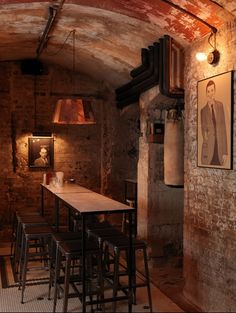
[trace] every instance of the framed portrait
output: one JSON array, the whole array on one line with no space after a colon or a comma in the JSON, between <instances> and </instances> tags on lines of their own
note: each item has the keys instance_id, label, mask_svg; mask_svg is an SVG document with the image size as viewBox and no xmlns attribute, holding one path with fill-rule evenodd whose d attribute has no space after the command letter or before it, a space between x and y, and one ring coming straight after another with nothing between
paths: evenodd
<instances>
[{"instance_id":1,"label":"framed portrait","mask_svg":"<svg viewBox=\"0 0 236 313\"><path fill-rule=\"evenodd\" d=\"M53 137L29 137L28 140L28 166L31 168L40 168L42 169L49 168L53 167L54 155L54 142Z\"/></svg>"},{"instance_id":2,"label":"framed portrait","mask_svg":"<svg viewBox=\"0 0 236 313\"><path fill-rule=\"evenodd\" d=\"M225 169L232 169L232 127L233 107L232 103L233 99L233 72L230 71L199 81L197 89L198 94L197 121L197 160L198 166Z\"/></svg>"}]
</instances>

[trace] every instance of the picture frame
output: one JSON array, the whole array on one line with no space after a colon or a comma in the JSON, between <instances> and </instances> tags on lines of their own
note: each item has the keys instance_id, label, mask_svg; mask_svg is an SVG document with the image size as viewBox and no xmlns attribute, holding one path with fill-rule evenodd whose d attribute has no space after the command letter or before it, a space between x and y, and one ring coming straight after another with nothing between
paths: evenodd
<instances>
[{"instance_id":1,"label":"picture frame","mask_svg":"<svg viewBox=\"0 0 236 313\"><path fill-rule=\"evenodd\" d=\"M229 71L199 81L197 87L197 164L199 167L203 167L225 169L232 169L232 135L233 127L232 123L233 119L233 71Z\"/></svg>"},{"instance_id":2,"label":"picture frame","mask_svg":"<svg viewBox=\"0 0 236 313\"><path fill-rule=\"evenodd\" d=\"M53 137L37 137L33 136L28 138L28 164L29 168L38 168L40 169L51 168L53 167L54 159L54 141Z\"/></svg>"}]
</instances>

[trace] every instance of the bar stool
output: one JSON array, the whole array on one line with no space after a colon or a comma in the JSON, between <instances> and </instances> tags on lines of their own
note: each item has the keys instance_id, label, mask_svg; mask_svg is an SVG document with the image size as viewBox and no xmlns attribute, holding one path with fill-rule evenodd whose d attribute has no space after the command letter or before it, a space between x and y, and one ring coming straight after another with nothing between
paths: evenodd
<instances>
[{"instance_id":1,"label":"bar stool","mask_svg":"<svg viewBox=\"0 0 236 313\"><path fill-rule=\"evenodd\" d=\"M148 264L147 253L147 247L145 242L139 239L133 238L133 253L134 257L132 265L132 269L128 269L128 258L129 242L129 238L125 235L122 236L106 238L104 242L105 247L113 251L114 264L113 273L111 273L113 277L113 297L116 297L118 291L122 290L127 293L127 286L122 286L119 281L120 276L128 275L128 271L130 270L134 271L133 276L132 288L133 290L133 302L136 303L136 288L143 287L147 287L147 291L149 304L150 312L152 312L152 302L150 284ZM144 279L142 283L137 283L136 278L136 251L142 250L143 254L144 268L145 273L141 274ZM120 272L119 268L120 266L120 255L123 250L125 252L126 260L127 267L125 271ZM117 311L116 310L116 303L114 300L113 308L113 312Z\"/></svg>"},{"instance_id":2,"label":"bar stool","mask_svg":"<svg viewBox=\"0 0 236 313\"><path fill-rule=\"evenodd\" d=\"M58 247L59 243L67 241L76 240L82 239L81 238L81 233L79 232L58 232L52 234L51 242L50 257L51 262L50 263L50 268L49 283L48 296L48 300L52 299L51 298L51 288L52 288L55 275L55 265L58 251Z\"/></svg>"},{"instance_id":3,"label":"bar stool","mask_svg":"<svg viewBox=\"0 0 236 313\"><path fill-rule=\"evenodd\" d=\"M62 267L61 262L63 257L65 260L65 273L63 278L64 282L63 307L62 312L67 312L68 298L72 296L71 293L69 296L69 284L77 282L81 283L81 270L82 262L81 264L82 250L82 240L73 240L71 241L63 241L58 244L58 250L56 256L56 263L54 284L55 286L54 293L54 297L53 312L55 312L56 308L58 291L61 280L60 272ZM86 239L86 253L85 257L86 261L85 268L83 268L86 274L86 289L90 297L89 305L93 303L92 296L95 295L101 299L103 298L103 287L102 270L101 251L95 241L90 239ZM91 286L94 275L92 271L94 266L94 260L97 260L95 265L97 268L96 274L97 282L97 289L94 291ZM71 274L71 269L73 264L72 262L79 261L79 272L75 275L74 271ZM83 296L74 283L73 286L76 291L76 295L80 298Z\"/></svg>"},{"instance_id":4,"label":"bar stool","mask_svg":"<svg viewBox=\"0 0 236 313\"><path fill-rule=\"evenodd\" d=\"M20 266L19 289L21 288L21 303L24 304L24 293L26 285L26 279L28 266L28 262L31 261L44 260L45 262L49 262L49 255L51 239L52 234L54 230L49 226L38 226L32 227L28 226L23 229L22 242L21 247ZM39 251L33 252L29 250L33 247L35 247L35 243L32 244L32 241L37 242L36 246L42 248ZM49 266L44 266L43 269L48 269Z\"/></svg>"},{"instance_id":5,"label":"bar stool","mask_svg":"<svg viewBox=\"0 0 236 313\"><path fill-rule=\"evenodd\" d=\"M136 201L132 199L126 199L126 203L131 207L136 209L135 210L132 214L132 232L136 237L137 233L137 214ZM128 214L129 213L123 213L122 220L122 227L121 229L123 233L127 233L129 223Z\"/></svg>"},{"instance_id":6,"label":"bar stool","mask_svg":"<svg viewBox=\"0 0 236 313\"><path fill-rule=\"evenodd\" d=\"M35 227L39 226L48 225L48 223L42 216L38 215L30 215L18 214L16 215L17 221L17 225L16 236L14 252L13 258L13 262L14 274L18 274L18 269L20 254L22 238L23 229L28 226Z\"/></svg>"},{"instance_id":7,"label":"bar stool","mask_svg":"<svg viewBox=\"0 0 236 313\"><path fill-rule=\"evenodd\" d=\"M97 241L102 252L103 268L103 272L109 271L110 265L112 263L109 257L107 249L104 249L104 241L108 238L115 237L119 237L124 235L120 230L116 228L108 222L103 222L92 225L88 225L87 228L87 233L89 238L93 238Z\"/></svg>"},{"instance_id":8,"label":"bar stool","mask_svg":"<svg viewBox=\"0 0 236 313\"><path fill-rule=\"evenodd\" d=\"M15 211L14 216L12 222L12 229L11 242L10 255L13 259L14 257L16 242L17 233L18 217L21 216L39 216L40 214L40 213L36 211L28 212L21 212Z\"/></svg>"}]
</instances>

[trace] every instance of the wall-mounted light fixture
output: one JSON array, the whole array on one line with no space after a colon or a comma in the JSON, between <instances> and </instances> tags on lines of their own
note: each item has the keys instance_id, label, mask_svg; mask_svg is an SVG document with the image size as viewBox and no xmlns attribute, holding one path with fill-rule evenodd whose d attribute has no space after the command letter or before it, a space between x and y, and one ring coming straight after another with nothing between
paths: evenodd
<instances>
[{"instance_id":1,"label":"wall-mounted light fixture","mask_svg":"<svg viewBox=\"0 0 236 313\"><path fill-rule=\"evenodd\" d=\"M220 58L220 54L218 50L216 48L216 34L217 30L214 28L213 28L211 33L208 39L209 46L210 45L213 49L208 55L204 52L197 52L196 55L196 59L199 61L203 61L207 60L208 63L212 65L218 63L218 62ZM213 38L213 43L212 41Z\"/></svg>"},{"instance_id":2,"label":"wall-mounted light fixture","mask_svg":"<svg viewBox=\"0 0 236 313\"><path fill-rule=\"evenodd\" d=\"M213 51L212 51L207 55L203 52L198 52L196 55L196 57L198 61L202 61L207 60L209 64L215 64L219 61L220 55L219 51L216 48L216 35L217 29L213 26L211 25L207 22L191 12L176 4L169 0L160 0L163 2L168 4L178 10L188 15L202 23L211 29L211 33L208 39L209 44L213 47ZM212 36L214 41L213 44L211 42Z\"/></svg>"}]
</instances>

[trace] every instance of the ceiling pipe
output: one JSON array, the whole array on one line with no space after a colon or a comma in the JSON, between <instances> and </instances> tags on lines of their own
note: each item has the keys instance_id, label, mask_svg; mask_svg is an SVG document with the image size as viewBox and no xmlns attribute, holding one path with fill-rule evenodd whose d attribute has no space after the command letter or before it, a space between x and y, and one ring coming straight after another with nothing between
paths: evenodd
<instances>
[{"instance_id":1,"label":"ceiling pipe","mask_svg":"<svg viewBox=\"0 0 236 313\"><path fill-rule=\"evenodd\" d=\"M64 4L65 0L61 0L59 4L60 5L57 5L49 6L49 15L47 23L43 33L40 39L39 44L36 50L37 59L39 57L43 50L45 46L49 39L49 34L54 26L55 21L58 14L61 10Z\"/></svg>"}]
</instances>

